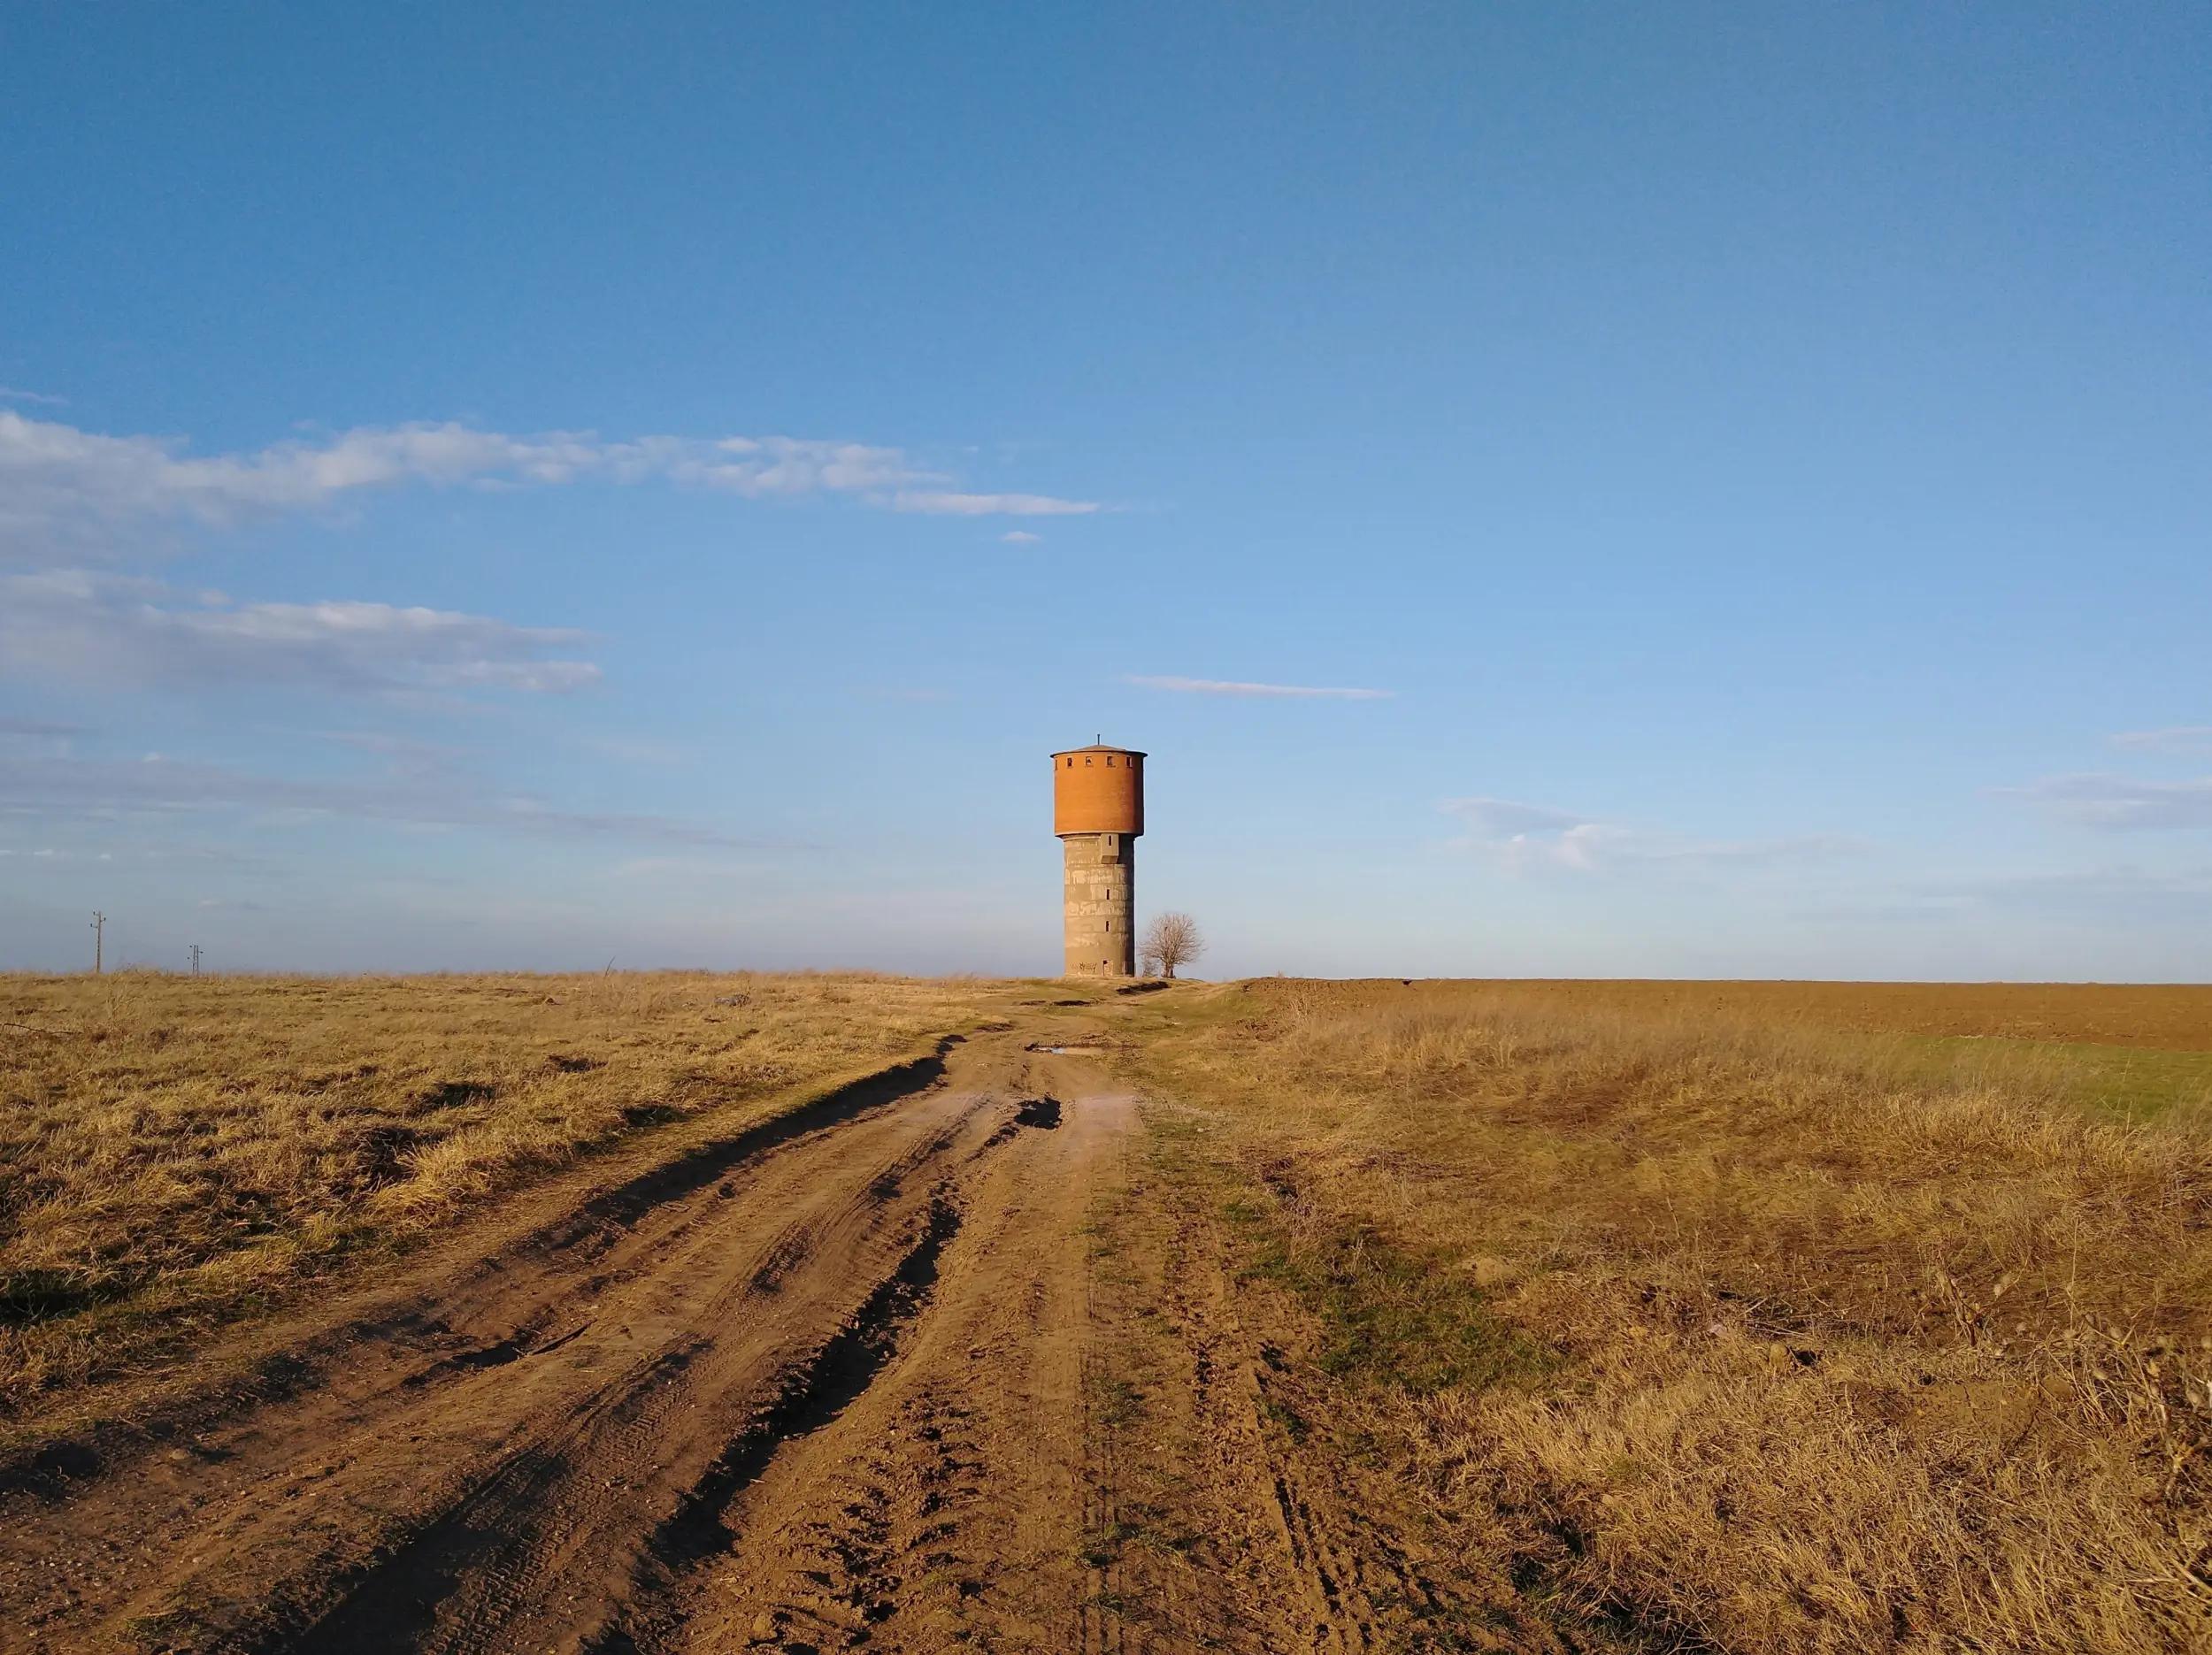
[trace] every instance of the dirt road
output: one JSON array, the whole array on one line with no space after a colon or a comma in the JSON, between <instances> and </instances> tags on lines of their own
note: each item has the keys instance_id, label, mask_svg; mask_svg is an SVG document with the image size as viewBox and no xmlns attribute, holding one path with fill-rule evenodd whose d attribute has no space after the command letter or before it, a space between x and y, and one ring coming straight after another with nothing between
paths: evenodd
<instances>
[{"instance_id":1,"label":"dirt road","mask_svg":"<svg viewBox=\"0 0 2212 1655\"><path fill-rule=\"evenodd\" d=\"M1079 1049L1094 1034L1079 1015L1044 1014L1021 1027L981 1036L594 1195L488 1257L426 1259L411 1306L299 1356L290 1377L119 1448L50 1459L0 1497L0 1649L33 1651L496 1651L1352 1650L1395 1648L1390 1606L1437 1601L1417 1558L1351 1514L1271 1443L1263 1419L1270 1352L1239 1326L1204 1216L1149 1197L1137 1103Z\"/></svg>"}]
</instances>

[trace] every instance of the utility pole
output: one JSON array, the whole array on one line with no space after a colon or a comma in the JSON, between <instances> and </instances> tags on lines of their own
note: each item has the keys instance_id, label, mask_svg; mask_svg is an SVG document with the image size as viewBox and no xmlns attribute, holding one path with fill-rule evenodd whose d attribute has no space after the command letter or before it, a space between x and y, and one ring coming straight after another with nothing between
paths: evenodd
<instances>
[{"instance_id":1,"label":"utility pole","mask_svg":"<svg viewBox=\"0 0 2212 1655\"><path fill-rule=\"evenodd\" d=\"M104 912L96 911L90 927L96 931L96 952L95 972L96 976L103 973L104 926L106 916Z\"/></svg>"},{"instance_id":2,"label":"utility pole","mask_svg":"<svg viewBox=\"0 0 2212 1655\"><path fill-rule=\"evenodd\" d=\"M201 974L201 964L202 950L200 945L191 945L189 950L193 976L197 978Z\"/></svg>"}]
</instances>

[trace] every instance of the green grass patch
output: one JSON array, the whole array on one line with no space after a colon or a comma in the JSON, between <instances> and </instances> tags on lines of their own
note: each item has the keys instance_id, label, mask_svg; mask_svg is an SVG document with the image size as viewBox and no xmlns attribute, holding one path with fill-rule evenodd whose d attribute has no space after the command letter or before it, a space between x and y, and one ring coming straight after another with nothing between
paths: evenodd
<instances>
[{"instance_id":1,"label":"green grass patch","mask_svg":"<svg viewBox=\"0 0 2212 1655\"><path fill-rule=\"evenodd\" d=\"M1146 1410L1143 1394L1135 1384L1124 1378L1111 1377L1100 1382L1099 1390L1098 1419L1110 1429L1124 1429L1142 1418Z\"/></svg>"},{"instance_id":2,"label":"green grass patch","mask_svg":"<svg viewBox=\"0 0 2212 1655\"><path fill-rule=\"evenodd\" d=\"M1565 1359L1495 1314L1464 1270L1398 1247L1374 1223L1347 1219L1293 1223L1279 1193L1255 1179L1226 1145L1210 1153L1202 1146L1205 1133L1187 1113L1156 1107L1145 1111L1151 1161L1164 1176L1211 1192L1214 1209L1240 1242L1244 1278L1271 1282L1288 1291L1317 1319L1317 1366L1333 1377L1422 1396L1449 1388L1540 1384L1561 1368Z\"/></svg>"},{"instance_id":3,"label":"green grass patch","mask_svg":"<svg viewBox=\"0 0 2212 1655\"><path fill-rule=\"evenodd\" d=\"M2212 1053L2079 1042L2041 1041L2005 1038L1909 1035L1895 1037L1909 1059L1909 1069L1932 1080L1985 1082L1994 1085L2048 1086L2064 1099L2095 1114L2139 1124L2195 1118L2212 1124Z\"/></svg>"},{"instance_id":4,"label":"green grass patch","mask_svg":"<svg viewBox=\"0 0 2212 1655\"><path fill-rule=\"evenodd\" d=\"M1346 1222L1294 1239L1279 1217L1274 1223L1254 1219L1248 1274L1290 1291L1317 1318L1321 1338L1316 1363L1324 1372L1351 1382L1386 1386L1418 1397L1449 1388L1536 1385L1558 1370L1562 1358L1494 1314L1480 1291L1463 1273L1396 1248L1371 1223Z\"/></svg>"},{"instance_id":5,"label":"green grass patch","mask_svg":"<svg viewBox=\"0 0 2212 1655\"><path fill-rule=\"evenodd\" d=\"M1261 1410L1263 1416L1283 1431L1293 1444L1302 1444L1310 1433L1310 1426L1303 1416L1294 1408L1270 1396L1262 1399Z\"/></svg>"}]
</instances>

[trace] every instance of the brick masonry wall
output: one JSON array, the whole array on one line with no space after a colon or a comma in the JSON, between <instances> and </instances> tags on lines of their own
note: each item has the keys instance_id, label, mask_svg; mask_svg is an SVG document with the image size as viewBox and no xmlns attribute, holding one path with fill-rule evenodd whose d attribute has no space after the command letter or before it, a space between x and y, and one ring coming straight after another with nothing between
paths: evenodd
<instances>
[{"instance_id":1,"label":"brick masonry wall","mask_svg":"<svg viewBox=\"0 0 2212 1655\"><path fill-rule=\"evenodd\" d=\"M1142 755L1130 749L1077 749L1055 755L1055 834L1141 834L1144 831Z\"/></svg>"}]
</instances>

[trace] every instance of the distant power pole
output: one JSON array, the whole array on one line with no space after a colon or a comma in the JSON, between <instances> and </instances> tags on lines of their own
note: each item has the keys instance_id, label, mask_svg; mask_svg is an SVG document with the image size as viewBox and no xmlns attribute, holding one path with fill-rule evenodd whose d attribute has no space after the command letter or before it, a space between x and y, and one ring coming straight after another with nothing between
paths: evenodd
<instances>
[{"instance_id":1,"label":"distant power pole","mask_svg":"<svg viewBox=\"0 0 2212 1655\"><path fill-rule=\"evenodd\" d=\"M105 916L104 912L96 911L90 927L96 931L96 954L95 969L96 975L101 974L103 969L104 928Z\"/></svg>"},{"instance_id":2,"label":"distant power pole","mask_svg":"<svg viewBox=\"0 0 2212 1655\"><path fill-rule=\"evenodd\" d=\"M196 978L201 975L202 947L198 945L191 945L189 950L193 975Z\"/></svg>"}]
</instances>

